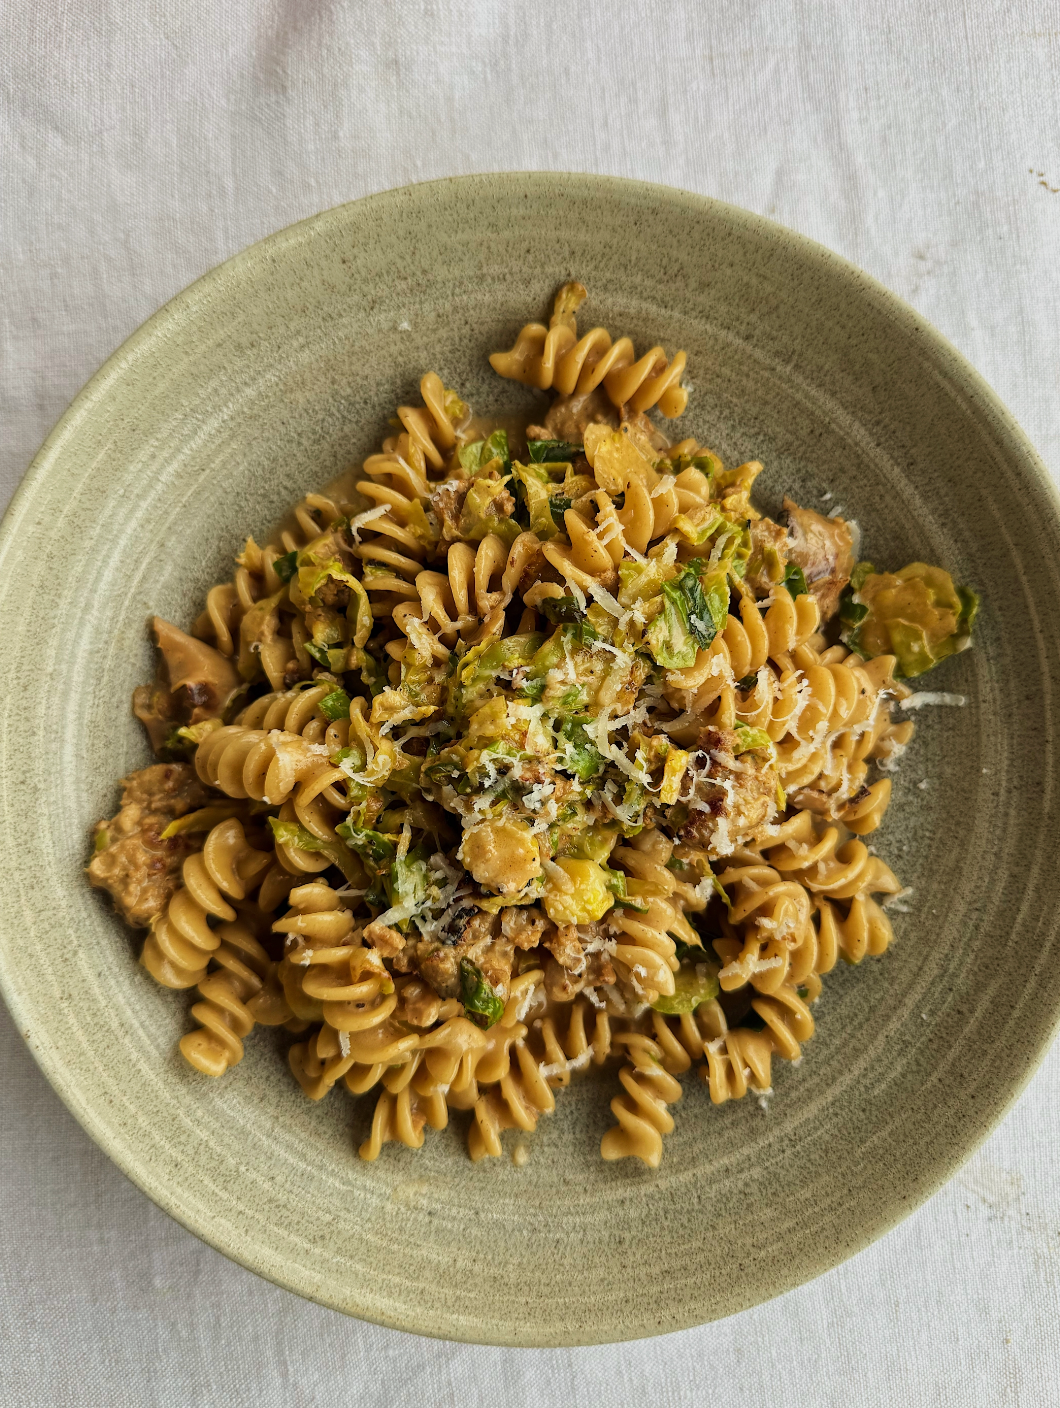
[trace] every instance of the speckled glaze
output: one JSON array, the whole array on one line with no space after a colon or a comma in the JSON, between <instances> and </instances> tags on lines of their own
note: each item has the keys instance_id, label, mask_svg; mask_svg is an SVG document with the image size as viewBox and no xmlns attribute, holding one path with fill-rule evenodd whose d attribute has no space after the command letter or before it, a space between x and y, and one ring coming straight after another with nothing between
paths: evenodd
<instances>
[{"instance_id":1,"label":"speckled glaze","mask_svg":"<svg viewBox=\"0 0 1060 1408\"><path fill-rule=\"evenodd\" d=\"M830 252L744 211L669 189L603 178L518 174L456 179L394 191L333 210L263 241L201 280L151 319L92 380L45 444L6 517L0 537L0 674L6 686L0 771L0 984L29 1046L65 1103L110 1156L158 1204L229 1257L306 1297L385 1325L458 1339L517 1345L563 1345L643 1337L732 1313L814 1277L879 1236L938 1187L985 1136L1036 1066L1060 1014L1056 762L1060 660L1060 526L1056 499L1029 443L989 389L942 337L890 293ZM789 492L818 507L826 490L863 527L865 557L892 567L918 557L944 564L984 594L976 649L941 666L929 687L967 694L967 709L923 709L877 848L914 890L890 954L828 977L803 1065L778 1069L768 1113L750 1099L717 1109L689 1078L660 1172L598 1159L614 1079L575 1082L532 1140L528 1165L467 1160L461 1116L416 1153L391 1145L374 1165L355 1157L372 1105L337 1092L313 1105L293 1086L275 1033L257 1030L242 1064L217 1083L195 1074L174 1053L189 999L159 988L137 964L133 939L81 877L90 823L114 809L117 777L149 760L128 696L152 671L144 621L155 610L186 626L249 530L261 537L301 493L323 485L377 444L396 403L414 399L420 373L432 367L484 412L534 411L545 399L493 376L485 361L572 276L590 288L582 322L688 351L693 397L678 430L699 436L732 463L761 457L766 504Z\"/></svg>"}]
</instances>

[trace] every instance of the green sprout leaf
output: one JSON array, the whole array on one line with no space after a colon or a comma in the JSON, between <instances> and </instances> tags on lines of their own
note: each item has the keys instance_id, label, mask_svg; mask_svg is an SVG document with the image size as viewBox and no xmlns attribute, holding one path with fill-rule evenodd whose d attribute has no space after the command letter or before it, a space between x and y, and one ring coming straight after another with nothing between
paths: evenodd
<instances>
[{"instance_id":1,"label":"green sprout leaf","mask_svg":"<svg viewBox=\"0 0 1060 1408\"><path fill-rule=\"evenodd\" d=\"M459 968L462 1001L467 1017L478 1026L487 1029L499 1021L504 1011L504 1002L495 992L480 969L468 959L461 958Z\"/></svg>"},{"instance_id":2,"label":"green sprout leaf","mask_svg":"<svg viewBox=\"0 0 1060 1408\"><path fill-rule=\"evenodd\" d=\"M394 861L383 881L392 908L402 911L402 915L392 915L388 921L395 924L398 929L405 930L409 921L423 905L428 893L428 873L426 861L418 848L416 852Z\"/></svg>"},{"instance_id":3,"label":"green sprout leaf","mask_svg":"<svg viewBox=\"0 0 1060 1408\"><path fill-rule=\"evenodd\" d=\"M692 944L683 940L675 939L675 955L680 963L689 963L694 964L708 962L713 962L713 957L701 943Z\"/></svg>"},{"instance_id":4,"label":"green sprout leaf","mask_svg":"<svg viewBox=\"0 0 1060 1408\"><path fill-rule=\"evenodd\" d=\"M765 749L771 753L775 752L775 746L765 729L753 728L738 721L735 729L737 737L733 747L733 754L737 755L750 750Z\"/></svg>"},{"instance_id":5,"label":"green sprout leaf","mask_svg":"<svg viewBox=\"0 0 1060 1408\"><path fill-rule=\"evenodd\" d=\"M530 440L527 445L530 463L570 463L574 457L579 456L583 453L582 447L558 440Z\"/></svg>"},{"instance_id":6,"label":"green sprout leaf","mask_svg":"<svg viewBox=\"0 0 1060 1408\"><path fill-rule=\"evenodd\" d=\"M867 561L860 561L854 568L850 580L850 590L855 593L859 591L869 576L875 574L876 570L873 564Z\"/></svg>"},{"instance_id":7,"label":"green sprout leaf","mask_svg":"<svg viewBox=\"0 0 1060 1408\"><path fill-rule=\"evenodd\" d=\"M285 822L269 817L269 823L277 843L310 852L323 853L339 869L350 884L360 883L362 878L356 865L346 848L337 841L321 841L298 823Z\"/></svg>"},{"instance_id":8,"label":"green sprout leaf","mask_svg":"<svg viewBox=\"0 0 1060 1408\"><path fill-rule=\"evenodd\" d=\"M540 608L548 620L554 624L581 624L585 619L585 612L578 604L575 598L569 595L544 598L540 604Z\"/></svg>"},{"instance_id":9,"label":"green sprout leaf","mask_svg":"<svg viewBox=\"0 0 1060 1408\"><path fill-rule=\"evenodd\" d=\"M336 828L338 834L350 849L359 856L371 873L380 875L391 866L396 857L398 836L359 827L348 821L339 824Z\"/></svg>"},{"instance_id":10,"label":"green sprout leaf","mask_svg":"<svg viewBox=\"0 0 1060 1408\"><path fill-rule=\"evenodd\" d=\"M458 453L459 462L463 468L473 475L485 468L495 460L500 462L498 467L502 474L509 474L511 467L511 461L507 433L503 428L495 431L487 438L461 446Z\"/></svg>"},{"instance_id":11,"label":"green sprout leaf","mask_svg":"<svg viewBox=\"0 0 1060 1408\"><path fill-rule=\"evenodd\" d=\"M974 623L978 613L980 602L978 594L970 588L959 586L956 589L961 605L956 634L958 638L970 637Z\"/></svg>"},{"instance_id":12,"label":"green sprout leaf","mask_svg":"<svg viewBox=\"0 0 1060 1408\"><path fill-rule=\"evenodd\" d=\"M312 853L325 852L327 845L298 823L282 821L269 816L268 820L275 839L281 845L290 846Z\"/></svg>"},{"instance_id":13,"label":"green sprout leaf","mask_svg":"<svg viewBox=\"0 0 1060 1408\"><path fill-rule=\"evenodd\" d=\"M319 703L319 708L328 720L333 722L343 719L348 719L351 702L349 695L342 688L337 688L322 698Z\"/></svg>"},{"instance_id":14,"label":"green sprout leaf","mask_svg":"<svg viewBox=\"0 0 1060 1408\"><path fill-rule=\"evenodd\" d=\"M650 622L647 633L648 645L657 664L668 669L683 669L695 664L698 642L690 629L688 599L678 583L681 578L662 583L663 610Z\"/></svg>"},{"instance_id":15,"label":"green sprout leaf","mask_svg":"<svg viewBox=\"0 0 1060 1408\"><path fill-rule=\"evenodd\" d=\"M682 968L674 976L675 991L673 995L659 997L651 1004L653 1009L665 1015L681 1015L692 1012L702 1003L717 997L719 990L716 964L710 963L707 971L700 972L701 963L692 968Z\"/></svg>"},{"instance_id":16,"label":"green sprout leaf","mask_svg":"<svg viewBox=\"0 0 1060 1408\"><path fill-rule=\"evenodd\" d=\"M347 650L346 646L332 647L307 640L304 646L306 651L318 664L334 673L342 672L346 663Z\"/></svg>"},{"instance_id":17,"label":"green sprout leaf","mask_svg":"<svg viewBox=\"0 0 1060 1408\"><path fill-rule=\"evenodd\" d=\"M585 725L588 721L588 716L575 716L561 721L558 730L559 736L564 742L562 767L584 782L590 781L601 774L605 767L605 760L586 734Z\"/></svg>"},{"instance_id":18,"label":"green sprout leaf","mask_svg":"<svg viewBox=\"0 0 1060 1408\"><path fill-rule=\"evenodd\" d=\"M288 583L292 580L297 570L297 551L293 550L275 559L273 566L281 582Z\"/></svg>"},{"instance_id":19,"label":"green sprout leaf","mask_svg":"<svg viewBox=\"0 0 1060 1408\"><path fill-rule=\"evenodd\" d=\"M783 578L783 584L793 599L803 594L808 594L808 587L803 569L793 562L788 562Z\"/></svg>"}]
</instances>

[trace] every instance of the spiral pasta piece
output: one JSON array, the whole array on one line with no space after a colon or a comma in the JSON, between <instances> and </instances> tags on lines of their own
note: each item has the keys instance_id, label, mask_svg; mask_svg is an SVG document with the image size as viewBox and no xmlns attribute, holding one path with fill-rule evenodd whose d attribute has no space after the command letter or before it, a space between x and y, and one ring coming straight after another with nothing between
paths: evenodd
<instances>
[{"instance_id":1,"label":"spiral pasta piece","mask_svg":"<svg viewBox=\"0 0 1060 1408\"><path fill-rule=\"evenodd\" d=\"M674 993L674 974L678 966L674 941L669 932L679 925L682 918L675 906L660 897L641 889L642 882L632 881L626 887L631 899L646 902L646 913L626 907L610 915L607 928L616 941L613 958L618 970L646 1000L653 1001L659 996L668 996Z\"/></svg>"},{"instance_id":2,"label":"spiral pasta piece","mask_svg":"<svg viewBox=\"0 0 1060 1408\"><path fill-rule=\"evenodd\" d=\"M616 1046L625 1050L628 1060L619 1077L626 1093L611 1100L611 1109L618 1123L602 1137L600 1148L601 1157L607 1162L635 1156L651 1168L658 1168L662 1155L662 1136L672 1131L674 1124L667 1107L682 1097L681 1083L663 1067L664 1053L659 1044L646 1035L635 1032L619 1032L614 1039Z\"/></svg>"},{"instance_id":3,"label":"spiral pasta piece","mask_svg":"<svg viewBox=\"0 0 1060 1408\"><path fill-rule=\"evenodd\" d=\"M685 352L678 352L669 362L662 346L656 346L632 365L612 370L604 377L604 387L613 403L618 406L628 405L634 413L644 412L657 405L661 413L668 418L674 418L682 414L687 405L688 393L681 385L687 361Z\"/></svg>"},{"instance_id":4,"label":"spiral pasta piece","mask_svg":"<svg viewBox=\"0 0 1060 1408\"><path fill-rule=\"evenodd\" d=\"M426 479L410 484L417 477L410 474L403 461L372 457L375 463L366 462L365 469L379 478L388 477L392 482L387 486L371 480L359 482L357 486L360 493L387 511L372 518L359 530L364 537L354 550L363 563L363 585L378 609L416 598L415 579L422 570L430 543L429 533L420 527L413 515L428 491ZM413 491L404 494L402 488Z\"/></svg>"},{"instance_id":5,"label":"spiral pasta piece","mask_svg":"<svg viewBox=\"0 0 1060 1408\"><path fill-rule=\"evenodd\" d=\"M191 1015L201 1024L198 1029L187 1034L180 1040L179 1049L187 1061L201 1073L217 1078L243 1058L243 1041L261 1015L248 1003L260 994L273 964L245 920L219 925L217 932L220 943L211 958L216 968L197 984L202 999L191 1007Z\"/></svg>"},{"instance_id":6,"label":"spiral pasta piece","mask_svg":"<svg viewBox=\"0 0 1060 1408\"><path fill-rule=\"evenodd\" d=\"M746 864L726 868L719 877L720 885L734 890L731 908L723 924L724 936L714 941L714 947L724 964L718 976L723 991L733 991L749 983L760 992L774 992L786 980L792 951L805 943L811 926L812 902L802 884L785 880L779 872L766 864Z\"/></svg>"},{"instance_id":7,"label":"spiral pasta piece","mask_svg":"<svg viewBox=\"0 0 1060 1408\"><path fill-rule=\"evenodd\" d=\"M235 798L252 799L278 807L297 790L303 803L336 783L345 783L346 775L331 763L327 745L310 742L298 735L276 730L267 733L263 730L230 725L210 733L198 747L195 759L196 770L203 782Z\"/></svg>"},{"instance_id":8,"label":"spiral pasta piece","mask_svg":"<svg viewBox=\"0 0 1060 1408\"><path fill-rule=\"evenodd\" d=\"M345 1045L342 1038L383 1024L398 1005L394 983L377 950L363 947L351 912L342 906L341 899L326 881L313 880L290 891L290 912L272 925L273 932L286 936L288 950L280 966L281 979L292 1011L304 1020L322 1021L339 1034L340 1045Z\"/></svg>"},{"instance_id":9,"label":"spiral pasta piece","mask_svg":"<svg viewBox=\"0 0 1060 1408\"><path fill-rule=\"evenodd\" d=\"M411 984L406 979L398 993L397 1005L384 1020L342 1033L325 1022L290 1058L293 1072L306 1094L314 1100L321 1099L340 1079L352 1095L360 1096L383 1082L390 1093L396 1093L411 1081L422 1061L421 1035L410 1029L410 1014L403 1005ZM459 1003L439 1000L435 997L412 1025L432 1026L453 1016L459 1009ZM440 1093L440 1087L430 1085L425 1092L433 1096ZM412 985L422 989L423 985L412 979Z\"/></svg>"},{"instance_id":10,"label":"spiral pasta piece","mask_svg":"<svg viewBox=\"0 0 1060 1408\"><path fill-rule=\"evenodd\" d=\"M419 1047L408 1062L382 1075L384 1089L377 1100L368 1139L359 1147L360 1158L373 1161L387 1142L398 1142L415 1149L422 1145L425 1125L439 1130L447 1126L449 1108L473 1108L478 1096L476 1069L482 1057L491 1051L502 1067L508 1044L514 1039L510 1031L504 1034L508 1041L490 1042L488 1034L463 1017L452 1017L419 1039ZM358 1094L361 1087L346 1076L347 1085Z\"/></svg>"},{"instance_id":11,"label":"spiral pasta piece","mask_svg":"<svg viewBox=\"0 0 1060 1408\"><path fill-rule=\"evenodd\" d=\"M384 1145L389 1142L400 1143L413 1150L423 1146L425 1125L443 1129L448 1121L444 1097L439 1094L423 1096L407 1085L395 1094L387 1090L383 1091L376 1104L368 1138L361 1144L358 1151L361 1159L370 1162L377 1159Z\"/></svg>"},{"instance_id":12,"label":"spiral pasta piece","mask_svg":"<svg viewBox=\"0 0 1060 1408\"><path fill-rule=\"evenodd\" d=\"M557 292L549 327L535 323L524 325L510 351L490 355L490 364L499 375L544 390L554 388L562 395L586 395L602 385L615 406L628 405L632 412L643 412L656 405L667 418L679 416L687 406L688 393L680 384L686 365L686 353L678 352L670 362L661 347L655 347L636 362L633 342L626 336L614 343L605 329L597 327L578 340L575 313L587 294L582 284L568 283Z\"/></svg>"},{"instance_id":13,"label":"spiral pasta piece","mask_svg":"<svg viewBox=\"0 0 1060 1408\"><path fill-rule=\"evenodd\" d=\"M611 1051L611 1029L607 1011L592 1008L583 996L549 1011L541 1018L533 1019L530 1030L517 1018L524 1005L524 994L541 998L542 970L531 970L517 979L499 1033L500 1060L491 1061L485 1052L476 1064L476 1082L482 1090L474 1104L474 1117L468 1133L469 1154L474 1161L502 1154L501 1135L510 1128L532 1133L540 1116L554 1110L554 1089L567 1087L573 1072L604 1063Z\"/></svg>"},{"instance_id":14,"label":"spiral pasta piece","mask_svg":"<svg viewBox=\"0 0 1060 1408\"><path fill-rule=\"evenodd\" d=\"M335 502L323 494L310 494L293 510L294 525L281 533L281 545L269 544L262 548L250 537L239 555L233 581L215 586L207 593L206 607L195 623L192 633L214 645L224 656L237 655L240 672L246 680L254 678L260 665L275 690L282 687L288 664L297 653L298 641L292 636L307 636L297 617L280 613L288 602L288 587L276 568L277 559L300 549L342 517Z\"/></svg>"},{"instance_id":15,"label":"spiral pasta piece","mask_svg":"<svg viewBox=\"0 0 1060 1408\"><path fill-rule=\"evenodd\" d=\"M158 983L177 990L197 986L222 942L210 919L232 924L238 917L232 901L243 901L270 866L272 856L248 845L242 822L234 816L215 825L208 834L202 850L187 857L182 868L182 886L173 894L165 911L154 920L142 950L141 961Z\"/></svg>"},{"instance_id":16,"label":"spiral pasta piece","mask_svg":"<svg viewBox=\"0 0 1060 1408\"><path fill-rule=\"evenodd\" d=\"M235 725L268 733L275 730L298 735L310 743L327 743L339 746L339 739L328 737L335 722L321 710L321 702L335 691L336 686L328 681L311 683L307 686L264 694L241 711L234 720Z\"/></svg>"},{"instance_id":17,"label":"spiral pasta piece","mask_svg":"<svg viewBox=\"0 0 1060 1408\"><path fill-rule=\"evenodd\" d=\"M770 865L779 873L794 880L812 894L837 899L851 899L871 893L897 894L901 887L892 871L880 858L871 854L863 843L855 837L840 845L838 829L829 825L818 835L813 827L811 814L803 812L795 819L800 829L791 826L782 844L770 846L767 852Z\"/></svg>"},{"instance_id":18,"label":"spiral pasta piece","mask_svg":"<svg viewBox=\"0 0 1060 1408\"><path fill-rule=\"evenodd\" d=\"M534 533L526 532L519 535L509 549L496 534L487 534L474 549L467 543L452 543L447 554L447 572L423 571L414 579L419 603L398 604L393 613L395 623L414 646L445 662L459 637L475 643L497 634L503 625L503 615L527 566L532 562L541 544ZM421 637L414 630L422 623L429 635Z\"/></svg>"},{"instance_id":19,"label":"spiral pasta piece","mask_svg":"<svg viewBox=\"0 0 1060 1408\"><path fill-rule=\"evenodd\" d=\"M779 662L815 634L820 622L820 612L815 598L806 592L794 598L782 590L765 614L764 623L768 639L769 655Z\"/></svg>"},{"instance_id":20,"label":"spiral pasta piece","mask_svg":"<svg viewBox=\"0 0 1060 1408\"><path fill-rule=\"evenodd\" d=\"M824 952L838 952L848 963L857 964L867 955L877 956L885 952L893 938L893 929L885 911L871 896L857 895L852 900L845 914L839 907L824 899L818 900L820 946ZM826 971L821 967L817 967L817 972Z\"/></svg>"},{"instance_id":21,"label":"spiral pasta piece","mask_svg":"<svg viewBox=\"0 0 1060 1408\"><path fill-rule=\"evenodd\" d=\"M476 1101L473 1120L468 1133L468 1148L471 1159L476 1162L485 1157L497 1157L502 1153L501 1134L509 1128L531 1133L536 1129L538 1118L554 1109L554 1096L540 1065L523 1040L517 1038L513 1045L517 1069L508 1068L496 1084Z\"/></svg>"}]
</instances>

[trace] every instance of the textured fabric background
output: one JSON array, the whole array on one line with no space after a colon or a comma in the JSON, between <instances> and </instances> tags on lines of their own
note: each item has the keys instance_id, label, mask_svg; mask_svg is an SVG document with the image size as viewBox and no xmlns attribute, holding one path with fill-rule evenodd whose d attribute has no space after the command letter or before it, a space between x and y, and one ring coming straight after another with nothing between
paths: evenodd
<instances>
[{"instance_id":1,"label":"textured fabric background","mask_svg":"<svg viewBox=\"0 0 1060 1408\"><path fill-rule=\"evenodd\" d=\"M733 201L819 239L876 275L930 319L984 372L1057 473L1060 255L1060 13L1051 2L783 0L547 0L514 5L501 0L179 0L7 0L1 13L0 488L5 502L46 432L101 361L167 298L234 251L288 223L367 192L455 172L536 168L613 173L665 182ZM720 1395L735 1408L1060 1404L1060 1050L1054 1050L1002 1127L943 1192L862 1256L782 1299L720 1324L650 1342L595 1350L513 1352L436 1343L359 1324L294 1298L230 1264L163 1216L110 1165L61 1106L0 1011L0 1402L28 1405L252 1405L256 1408L355 1405L696 1405Z\"/></svg>"}]
</instances>

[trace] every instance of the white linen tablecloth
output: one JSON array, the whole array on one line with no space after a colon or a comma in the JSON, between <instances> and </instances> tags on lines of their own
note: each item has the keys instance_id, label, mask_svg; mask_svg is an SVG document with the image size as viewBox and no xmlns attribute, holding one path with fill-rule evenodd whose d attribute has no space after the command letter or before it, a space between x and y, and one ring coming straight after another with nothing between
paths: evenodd
<instances>
[{"instance_id":1,"label":"white linen tablecloth","mask_svg":"<svg viewBox=\"0 0 1060 1408\"><path fill-rule=\"evenodd\" d=\"M261 0L8 0L0 15L0 290L0 492L5 503L46 432L101 361L165 300L216 263L280 226L368 192L447 174L529 168L615 173L663 182L733 201L816 238L873 273L930 318L988 378L1057 473L1060 256L1060 13L1054 3L984 1L662 0L530 0ZM1054 1050L1006 1121L947 1188L868 1252L786 1297L719 1324L641 1344L571 1351L506 1351L433 1342L364 1325L297 1299L228 1262L164 1216L124 1179L65 1112L0 1010L0 1402L47 1406L356 1405L687 1405L721 1401L735 1408L1060 1404L1060 1050Z\"/></svg>"}]
</instances>

